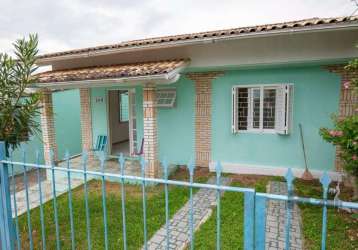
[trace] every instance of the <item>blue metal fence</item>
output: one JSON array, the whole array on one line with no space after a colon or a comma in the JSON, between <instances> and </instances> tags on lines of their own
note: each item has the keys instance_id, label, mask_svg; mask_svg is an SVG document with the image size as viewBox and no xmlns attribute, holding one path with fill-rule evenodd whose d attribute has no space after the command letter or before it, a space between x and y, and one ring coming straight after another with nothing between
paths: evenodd
<instances>
[{"instance_id":1,"label":"blue metal fence","mask_svg":"<svg viewBox=\"0 0 358 250\"><path fill-rule=\"evenodd\" d=\"M68 152L66 156L67 166L63 167L42 165L38 163L26 163L25 154L22 162L12 162L11 155L6 158L4 143L0 142L0 228L0 249L22 249L21 238L19 234L19 225L17 213L16 191L13 187L13 207L11 207L11 199L9 179L9 171L12 171L14 166L24 166L24 178L26 194L28 233L29 242L25 242L32 250L34 246L32 235L28 188L28 180L26 174L26 169L32 167L37 169L37 176L40 200L40 212L42 249L46 249L44 214L40 169L46 169L52 172L52 185L56 248L61 249L55 181L56 176L55 171L67 172L71 241L71 248L76 250L75 235L75 230L73 222L72 195L71 190L71 173L82 174L84 179L84 187L87 243L88 249L92 248L91 240L90 219L90 208L88 202L88 192L87 179L89 175L100 177L101 183L104 232L104 248L108 249L109 244L108 239L106 192L105 184L106 178L112 177L120 180L121 190L122 228L123 248L127 250L126 211L125 180L141 182L142 191L143 233L144 237L143 246L147 250L147 222L146 187L148 183L164 184L165 208L166 249L169 249L169 237L170 233L169 222L169 193L168 186L172 185L185 187L189 188L189 199L190 203L189 218L190 249L194 249L194 219L193 188L203 188L216 190L217 194L216 227L216 248L221 250L221 192L226 191L244 193L244 249L265 249L265 240L266 208L268 200L275 200L287 202L285 231L286 243L286 249L290 249L290 232L293 203L305 203L323 207L322 222L322 238L321 249L325 249L327 233L327 207L340 207L358 209L358 203L328 200L327 197L328 187L331 181L328 175L324 174L321 179L323 190L323 199L298 197L293 195L293 183L294 177L290 168L286 176L288 195L269 194L256 192L256 189L221 185L221 176L222 170L220 162L216 164L216 184L206 184L194 182L194 162L188 163L189 177L189 182L168 179L168 163L163 160L163 178L149 178L145 176L146 168L146 163L142 158L141 165L141 176L130 176L124 174L125 159L122 154L118 159L119 174L105 173L104 168L106 158L103 153L100 158L101 171L91 171L87 169L87 153L83 152L83 169L74 169L70 167L70 158ZM12 217L12 208L15 212L15 218Z\"/></svg>"}]
</instances>

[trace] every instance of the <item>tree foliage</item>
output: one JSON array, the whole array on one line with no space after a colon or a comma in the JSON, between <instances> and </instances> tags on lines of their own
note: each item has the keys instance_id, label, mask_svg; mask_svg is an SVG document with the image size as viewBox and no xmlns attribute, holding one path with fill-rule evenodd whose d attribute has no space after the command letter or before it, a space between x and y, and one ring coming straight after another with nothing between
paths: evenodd
<instances>
[{"instance_id":1,"label":"tree foliage","mask_svg":"<svg viewBox=\"0 0 358 250\"><path fill-rule=\"evenodd\" d=\"M350 173L358 177L358 105L354 107L354 115L347 117L341 119L336 116L333 116L334 125L334 129L321 128L320 133L323 138L327 141L335 145L340 146L341 152L340 156L343 161L345 169ZM345 82L343 87L347 89L353 88L352 89L358 97L358 80L356 76L358 75L358 59L354 59L343 69L346 71L352 73L353 77L350 81Z\"/></svg>"},{"instance_id":2,"label":"tree foliage","mask_svg":"<svg viewBox=\"0 0 358 250\"><path fill-rule=\"evenodd\" d=\"M37 79L32 76L37 67L35 62L38 51L38 39L37 35L30 35L27 39L23 38L18 40L13 44L15 57L12 57L5 53L0 54L0 140L5 142L7 146L16 147L30 136L39 131L39 125L36 117L39 113L40 93L29 92L29 88Z\"/></svg>"}]
</instances>

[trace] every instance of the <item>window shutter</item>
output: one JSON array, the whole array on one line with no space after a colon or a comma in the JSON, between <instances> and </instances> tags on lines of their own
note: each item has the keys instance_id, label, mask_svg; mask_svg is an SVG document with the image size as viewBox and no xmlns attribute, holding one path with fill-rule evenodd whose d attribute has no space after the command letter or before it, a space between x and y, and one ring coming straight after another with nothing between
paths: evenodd
<instances>
[{"instance_id":1,"label":"window shutter","mask_svg":"<svg viewBox=\"0 0 358 250\"><path fill-rule=\"evenodd\" d=\"M237 88L233 87L235 88L232 88L232 133L234 133L238 132L237 126L238 118L237 114L238 110L237 99Z\"/></svg>"},{"instance_id":2,"label":"window shutter","mask_svg":"<svg viewBox=\"0 0 358 250\"><path fill-rule=\"evenodd\" d=\"M288 84L283 84L283 85L278 88L277 87L276 96L276 104L275 125L275 129L278 134L288 134L291 126L292 106L292 98L293 86Z\"/></svg>"},{"instance_id":3,"label":"window shutter","mask_svg":"<svg viewBox=\"0 0 358 250\"><path fill-rule=\"evenodd\" d=\"M294 85L291 84L287 85L287 105L286 128L286 134L289 134L291 129L292 129L292 125L293 105L293 86Z\"/></svg>"}]
</instances>

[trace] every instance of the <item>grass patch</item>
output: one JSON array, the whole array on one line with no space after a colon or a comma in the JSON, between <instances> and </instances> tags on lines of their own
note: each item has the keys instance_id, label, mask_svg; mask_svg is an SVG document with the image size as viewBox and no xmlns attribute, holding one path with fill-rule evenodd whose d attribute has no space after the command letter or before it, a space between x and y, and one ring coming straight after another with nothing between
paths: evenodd
<instances>
[{"instance_id":1,"label":"grass patch","mask_svg":"<svg viewBox=\"0 0 358 250\"><path fill-rule=\"evenodd\" d=\"M142 195L141 186L131 185L126 185L125 189L126 193L126 214L127 236L127 244L129 249L139 249L143 243ZM121 191L119 183L106 183L106 199L108 230L108 237L109 249L119 249L123 248L122 229L121 198ZM91 237L92 249L103 249L104 245L104 230L101 187L101 181L91 181L88 183L89 191L89 200L91 228ZM147 186L147 220L148 240L165 222L165 205L164 190L162 185ZM72 199L75 233L76 249L87 249L85 202L83 186L80 186L72 191L73 199ZM64 194L57 198L58 210L58 218L60 230L60 239L61 249L71 249L70 224L68 195ZM53 203L54 202L50 201L44 204L44 209L46 233L46 245L47 249L56 249L56 242ZM170 186L169 197L171 216L180 208L185 204L189 196L188 188ZM41 235L40 208L31 210L32 233L34 241L34 249L42 249ZM26 214L23 214L19 219L21 241L23 249L29 249L28 228ZM179 170L173 178L183 180L187 179L187 172L183 170ZM205 182L208 176L199 173L196 182Z\"/></svg>"},{"instance_id":2,"label":"grass patch","mask_svg":"<svg viewBox=\"0 0 358 250\"><path fill-rule=\"evenodd\" d=\"M222 249L243 249L243 226L244 220L243 216L244 210L243 204L244 200L243 194L231 192L225 192L221 201L222 206L221 217L222 222L221 227L222 232L221 237ZM328 211L328 220L327 249L358 249L358 218L353 215L341 210L330 208ZM303 232L305 249L320 249L321 243L322 208L310 205L300 204L301 212L303 223ZM216 209L214 209L212 215L207 222L205 222L195 234L195 249L216 249ZM269 180L284 181L284 179L279 177L260 177L240 176L234 178L232 185L243 187L255 187L257 192L266 192L266 186ZM307 182L300 180L295 180L295 191L297 195L307 197L322 198L322 193L321 184L317 181L311 182ZM350 200L351 194L351 190L341 186L341 193L340 198L344 200ZM330 199L334 199L331 195Z\"/></svg>"},{"instance_id":3,"label":"grass patch","mask_svg":"<svg viewBox=\"0 0 358 250\"><path fill-rule=\"evenodd\" d=\"M244 212L244 196L242 193L232 192L225 192L222 197L221 202L221 249L243 249L243 235L244 231L243 227L244 220L243 216ZM195 234L195 249L216 249L216 207L211 216L200 228ZM255 188L257 192L266 192L266 186L269 180L277 180L277 178L272 177L250 176L237 176L233 178L232 186L249 187Z\"/></svg>"},{"instance_id":4,"label":"grass patch","mask_svg":"<svg viewBox=\"0 0 358 250\"><path fill-rule=\"evenodd\" d=\"M328 217L327 226L327 240L326 245L328 249L358 249L358 218L351 214L344 211L333 208L329 208L327 213ZM318 206L307 205L305 204L300 204L303 228L304 242L306 249L320 249L321 247L322 211L322 208ZM310 182L299 180L295 180L295 191L297 195L307 197L322 198L322 189L321 184L317 181L310 181ZM340 198L343 200L349 200L352 195L351 190L341 185L341 193ZM331 184L331 187L335 187L335 184ZM335 197L331 196L328 198L332 199Z\"/></svg>"},{"instance_id":5,"label":"grass patch","mask_svg":"<svg viewBox=\"0 0 358 250\"><path fill-rule=\"evenodd\" d=\"M242 193L225 192L221 201L221 249L243 249L244 197ZM328 224L327 249L358 249L358 218L344 211L330 208L328 212ZM141 186L126 185L127 240L129 249L139 249L143 243L142 198ZM106 183L107 199L108 235L109 249L121 249L123 244L122 238L121 192L119 183ZM101 186L101 181L90 181L89 186L89 199L91 226L92 249L104 249L104 233ZM322 207L300 204L303 226L304 243L306 249L320 249L321 239ZM165 223L165 203L163 185L147 186L147 217L148 239ZM86 225L83 187L81 186L73 190L73 205L76 243L76 249L87 249ZM216 207L212 215L200 228L195 234L195 249L216 249ZM59 218L61 249L71 249L70 224L68 202L68 194L58 197L58 214ZM233 186L248 187L255 188L257 192L266 192L266 186L269 180L284 181L277 177L253 176L245 175L231 176ZM56 244L53 205L51 200L44 205L45 211L46 241L47 249L56 249ZM171 186L169 195L170 211L171 216L186 203L189 197L189 193L187 188ZM295 180L295 191L298 196L322 198L322 188L318 181L308 182ZM35 249L42 249L39 207L31 211L32 231ZM22 249L29 249L28 231L26 214L19 217ZM207 170L199 169L195 174L197 182L205 182L209 176ZM180 169L171 179L187 180L188 174L186 170ZM353 192L342 185L340 199L349 200Z\"/></svg>"}]
</instances>

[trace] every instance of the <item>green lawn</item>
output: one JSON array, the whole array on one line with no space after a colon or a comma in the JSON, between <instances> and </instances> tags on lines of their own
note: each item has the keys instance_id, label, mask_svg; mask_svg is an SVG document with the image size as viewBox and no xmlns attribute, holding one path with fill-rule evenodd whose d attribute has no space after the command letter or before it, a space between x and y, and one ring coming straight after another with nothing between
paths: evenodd
<instances>
[{"instance_id":1,"label":"green lawn","mask_svg":"<svg viewBox=\"0 0 358 250\"><path fill-rule=\"evenodd\" d=\"M243 203L244 199L242 194L230 192L225 192L222 198L222 205L221 216L222 222L221 226L222 234L221 238L222 249L242 249L243 245ZM328 209L328 228L327 249L343 249L347 250L352 249L358 249L358 219L347 213L341 211L339 212L335 209ZM316 206L302 205L300 205L302 215L304 240L306 249L320 249L321 237L322 209ZM207 222L202 225L195 235L195 249L215 249L216 245L216 208ZM258 192L266 192L266 186L269 180L283 180L282 178L268 177L255 177L251 179L243 177L243 180L237 180L232 183L233 186L250 187L255 187ZM322 193L319 182L311 182L295 181L296 194L305 197L313 197L320 198ZM350 195L346 192L340 197L345 200L349 200Z\"/></svg>"},{"instance_id":2,"label":"green lawn","mask_svg":"<svg viewBox=\"0 0 358 250\"><path fill-rule=\"evenodd\" d=\"M243 224L244 220L243 216L244 210L244 195L236 192L225 192L222 198L221 203L221 245L222 249L243 249ZM216 209L214 209L212 216L200 228L195 234L195 249L216 249ZM239 180L234 180L231 186L251 187L255 187L257 192L265 192L268 181L274 179L273 177L250 177Z\"/></svg>"},{"instance_id":3,"label":"green lawn","mask_svg":"<svg viewBox=\"0 0 358 250\"><path fill-rule=\"evenodd\" d=\"M328 208L327 235L327 249L343 249L347 250L351 249L354 250L358 249L358 218L346 212L332 208ZM322 213L322 207L300 204L303 226L303 230L306 249L320 249L321 243ZM321 186L317 181L313 182L295 181L296 194L302 196L320 198L322 197L322 190ZM342 192L340 198L344 200L349 200L351 196L350 192L341 187ZM334 185L330 186L334 188ZM329 198L333 200L333 197Z\"/></svg>"},{"instance_id":4,"label":"green lawn","mask_svg":"<svg viewBox=\"0 0 358 250\"><path fill-rule=\"evenodd\" d=\"M126 185L126 203L127 241L129 249L139 249L143 243L142 197L141 186L130 185ZM108 237L109 249L122 249L123 244L122 233L121 196L120 185L116 183L107 183L106 187L107 195ZM104 229L102 204L101 185L101 181L91 181L89 184L89 200L91 228L92 249L103 249L104 243ZM148 192L147 201L147 218L148 240L165 222L165 203L163 186L158 185L153 187L147 187ZM81 186L73 191L73 208L75 231L76 249L87 249L86 231L85 204L83 187ZM57 199L58 203L58 214L60 230L61 245L61 249L71 249L70 224L68 201L68 195L64 194ZM56 249L54 218L53 211L53 204L51 200L45 204L46 245L47 249ZM188 199L189 193L187 188L175 187L170 187L169 199L170 205L170 214L173 215ZM31 218L33 229L33 234L35 249L41 249L41 234L40 215L39 208L31 210ZM29 249L28 231L26 213L19 218L20 225L22 248ZM186 178L186 173L182 171L178 179ZM199 177L196 181L207 181L206 177Z\"/></svg>"},{"instance_id":5,"label":"green lawn","mask_svg":"<svg viewBox=\"0 0 358 250\"><path fill-rule=\"evenodd\" d=\"M221 223L222 234L221 239L222 249L241 249L243 245L243 194L232 192L225 192L222 198ZM358 219L345 212L328 209L328 230L327 249L358 249ZM142 202L141 186L126 185L127 238L129 249L139 249L143 243ZM120 185L116 183L107 183L106 189L107 193L107 205L109 249L122 249L122 225ZM101 182L92 180L89 184L89 200L91 219L91 235L93 249L103 249L104 244L102 200L101 191ZM304 205L300 205L303 223L303 232L306 249L320 249L322 214L322 209L316 206ZM163 186L159 185L154 187L148 187L147 210L148 240L165 222L165 203ZM76 244L76 249L87 249L83 186L73 190L73 202ZM215 249L216 243L216 208L211 217L200 228L195 234L195 249ZM71 245L68 200L68 195L64 194L58 198L58 210L60 229L61 249L70 249ZM257 192L265 192L268 181L273 180L282 180L282 178L253 176L234 176L233 186L250 187L255 187ZM55 249L55 231L52 201L45 203L45 216L47 249ZM295 180L295 194L306 197L315 197L320 198L322 191L319 182L307 182ZM173 215L188 199L188 188L170 187L170 214ZM38 208L31 211L35 249L41 249L41 235L39 210ZM20 217L20 229L22 237L23 248L28 249L26 213ZM187 173L181 170L175 174L175 179L187 179ZM196 181L205 182L208 178L207 173L198 173ZM349 200L350 193L343 188L341 199Z\"/></svg>"}]
</instances>

